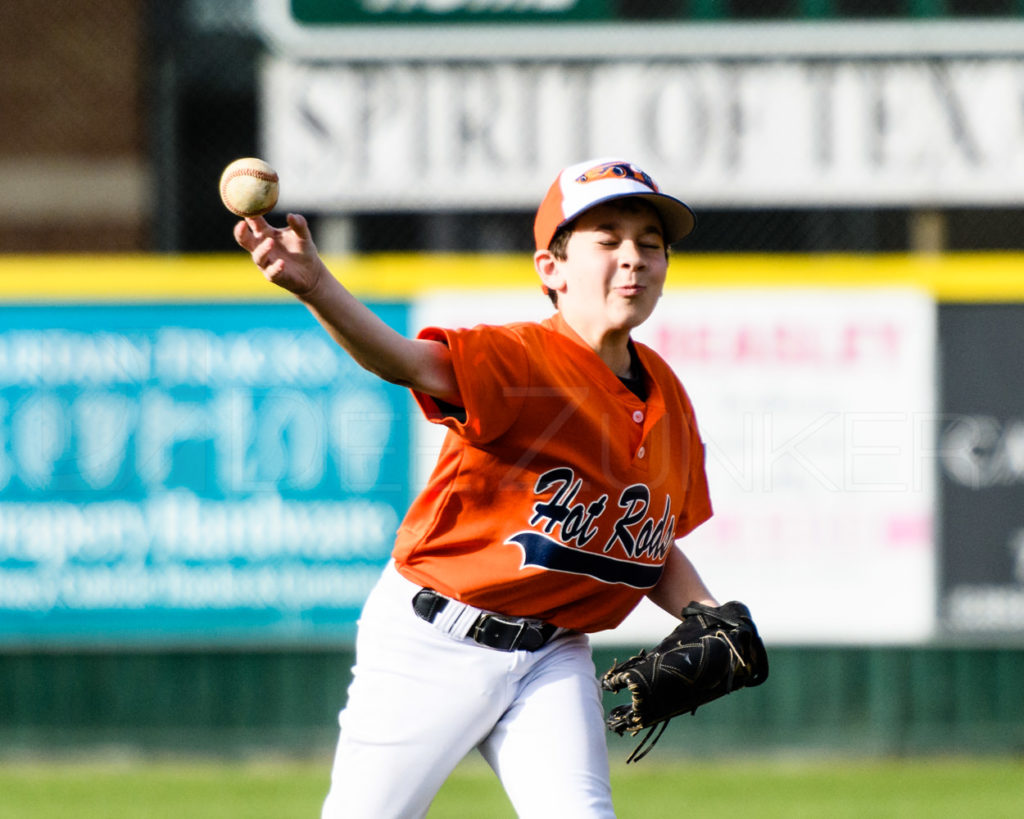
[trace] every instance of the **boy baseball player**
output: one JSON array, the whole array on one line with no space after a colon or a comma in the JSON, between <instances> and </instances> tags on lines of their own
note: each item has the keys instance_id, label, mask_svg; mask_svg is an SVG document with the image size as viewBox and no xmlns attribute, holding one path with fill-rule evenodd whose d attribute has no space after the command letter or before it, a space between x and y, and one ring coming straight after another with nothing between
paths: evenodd
<instances>
[{"instance_id":1,"label":"boy baseball player","mask_svg":"<svg viewBox=\"0 0 1024 819\"><path fill-rule=\"evenodd\" d=\"M339 719L340 735L324 817L422 817L447 776L467 753L477 748L494 769L520 817L613 817L603 711L587 634L617 626L644 596L678 617L688 602L719 605L676 542L711 516L702 444L687 394L666 363L652 349L631 340L630 333L651 315L666 282L668 247L692 231L695 217L685 203L661 193L648 175L626 160L592 160L563 169L543 199L535 219L535 269L556 308L549 320L463 329L425 328L412 340L392 331L333 277L319 257L305 219L289 213L286 228L273 228L261 216L238 222L233 233L269 281L294 293L356 362L387 381L408 386L427 419L448 429L434 472L398 530L392 559L366 604L359 623L353 681Z\"/></svg>"}]
</instances>

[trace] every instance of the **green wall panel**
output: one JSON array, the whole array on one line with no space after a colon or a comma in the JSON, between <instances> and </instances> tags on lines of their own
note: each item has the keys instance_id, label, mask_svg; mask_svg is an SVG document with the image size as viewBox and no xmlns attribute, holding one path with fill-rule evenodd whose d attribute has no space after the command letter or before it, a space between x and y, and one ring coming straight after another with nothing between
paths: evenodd
<instances>
[{"instance_id":1,"label":"green wall panel","mask_svg":"<svg viewBox=\"0 0 1024 819\"><path fill-rule=\"evenodd\" d=\"M146 751L241 753L263 750L292 753L329 752L336 735L336 717L350 679L351 651L320 649L287 651L19 652L0 654L0 745L7 753L86 750L99 745ZM658 745L661 753L733 754L739 751L889 753L1024 751L1024 648L802 648L786 647L771 650L772 673L766 685L741 691L674 721ZM609 736L612 758L626 757L638 738ZM601 648L594 658L600 671L624 653ZM618 695L606 698L607 708L625 700Z\"/></svg>"}]
</instances>

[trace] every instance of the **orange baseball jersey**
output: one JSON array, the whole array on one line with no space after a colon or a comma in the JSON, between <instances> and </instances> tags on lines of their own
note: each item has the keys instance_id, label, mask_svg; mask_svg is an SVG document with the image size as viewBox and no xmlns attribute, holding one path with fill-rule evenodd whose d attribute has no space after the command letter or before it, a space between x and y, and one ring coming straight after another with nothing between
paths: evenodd
<instances>
[{"instance_id":1,"label":"orange baseball jersey","mask_svg":"<svg viewBox=\"0 0 1024 819\"><path fill-rule=\"evenodd\" d=\"M634 344L646 373L647 402L635 396L557 314L545 321L454 330L426 328L419 337L441 340L450 347L465 412L420 393L413 394L428 419L449 427L434 471L400 526L394 550L395 565L407 579L479 608L512 616L535 617L568 629L591 632L616 627L658 580L673 543L711 516L702 445L689 397L668 365L650 347Z\"/></svg>"}]
</instances>

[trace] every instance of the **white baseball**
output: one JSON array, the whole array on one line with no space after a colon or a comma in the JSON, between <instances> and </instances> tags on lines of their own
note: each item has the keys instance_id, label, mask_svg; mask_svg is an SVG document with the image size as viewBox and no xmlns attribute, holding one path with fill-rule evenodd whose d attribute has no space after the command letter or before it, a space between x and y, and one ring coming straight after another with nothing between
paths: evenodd
<instances>
[{"instance_id":1,"label":"white baseball","mask_svg":"<svg viewBox=\"0 0 1024 819\"><path fill-rule=\"evenodd\" d=\"M219 189L222 202L228 210L240 217L252 217L266 214L274 208L278 200L279 189L278 175L270 165L258 158L247 157L235 160L226 167L221 175Z\"/></svg>"}]
</instances>

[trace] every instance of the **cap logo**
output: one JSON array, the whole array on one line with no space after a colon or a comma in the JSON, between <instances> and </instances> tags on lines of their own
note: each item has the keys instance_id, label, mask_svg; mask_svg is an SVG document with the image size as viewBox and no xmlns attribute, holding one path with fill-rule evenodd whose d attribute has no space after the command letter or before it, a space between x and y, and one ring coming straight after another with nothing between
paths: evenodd
<instances>
[{"instance_id":1,"label":"cap logo","mask_svg":"<svg viewBox=\"0 0 1024 819\"><path fill-rule=\"evenodd\" d=\"M617 178L626 178L634 180L648 187L655 192L659 192L658 188L651 177L641 170L625 163L616 162L602 164L589 169L575 179L575 183L584 184L602 179Z\"/></svg>"}]
</instances>

